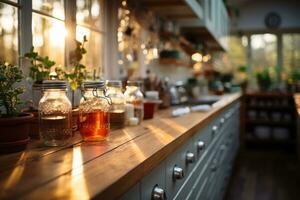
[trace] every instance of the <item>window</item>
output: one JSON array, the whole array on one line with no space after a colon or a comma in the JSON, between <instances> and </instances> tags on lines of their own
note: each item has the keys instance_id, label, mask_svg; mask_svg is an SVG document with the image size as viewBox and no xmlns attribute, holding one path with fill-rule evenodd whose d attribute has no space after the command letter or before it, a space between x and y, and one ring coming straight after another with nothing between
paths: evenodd
<instances>
[{"instance_id":1,"label":"window","mask_svg":"<svg viewBox=\"0 0 300 200\"><path fill-rule=\"evenodd\" d=\"M286 73L290 73L291 71L298 70L300 69L300 34L284 34L282 38L283 40L283 69Z\"/></svg>"},{"instance_id":2,"label":"window","mask_svg":"<svg viewBox=\"0 0 300 200\"><path fill-rule=\"evenodd\" d=\"M77 40L82 41L85 34L88 41L85 47L87 50L82 62L87 66L92 75L101 75L103 67L103 49L104 25L103 21L104 15L104 0L78 0L74 1L58 0L0 0L0 54L0 60L4 60L13 64L18 64L19 55L29 51L30 46L34 46L36 51L43 56L47 56L56 62L56 67L65 67L68 61L66 56L73 46L71 43L76 38L66 38L76 36ZM31 25L31 27L25 27L25 25ZM73 27L74 23L76 23L76 27ZM68 12L68 17L65 16ZM25 13L30 13L29 15Z\"/></svg>"},{"instance_id":3,"label":"window","mask_svg":"<svg viewBox=\"0 0 300 200\"><path fill-rule=\"evenodd\" d=\"M64 6L64 0L33 0L32 3L33 8L32 21L32 27L33 45L38 52L42 55L47 55L51 60L55 60L57 66L65 66L65 37L67 36L67 32L65 28L65 24L64 19L65 19Z\"/></svg>"},{"instance_id":4,"label":"window","mask_svg":"<svg viewBox=\"0 0 300 200\"><path fill-rule=\"evenodd\" d=\"M252 60L251 60L253 72L256 71L260 71L267 67L275 67L277 64L277 39L276 35L272 34L257 34L251 36L251 40Z\"/></svg>"},{"instance_id":5,"label":"window","mask_svg":"<svg viewBox=\"0 0 300 200\"><path fill-rule=\"evenodd\" d=\"M19 46L18 31L18 8L16 3L1 3L0 1L0 50L1 48L0 55L0 60L2 61L6 61L13 64L18 64Z\"/></svg>"},{"instance_id":6,"label":"window","mask_svg":"<svg viewBox=\"0 0 300 200\"><path fill-rule=\"evenodd\" d=\"M214 58L214 68L218 71L222 73L234 72L240 68L242 66L246 66L247 64L247 57L246 59L247 54L246 49L247 51L247 39L245 36L241 37L235 35L231 35L228 39L229 43L228 48L229 46L228 51L215 53L213 54Z\"/></svg>"},{"instance_id":7,"label":"window","mask_svg":"<svg viewBox=\"0 0 300 200\"><path fill-rule=\"evenodd\" d=\"M103 1L99 0L77 0L76 3L77 10L76 15L76 38L79 42L83 40L84 35L86 35L88 41L85 47L87 51L83 59L83 63L87 66L88 70L92 76L101 76L103 72L103 40L104 35L103 24Z\"/></svg>"}]
</instances>

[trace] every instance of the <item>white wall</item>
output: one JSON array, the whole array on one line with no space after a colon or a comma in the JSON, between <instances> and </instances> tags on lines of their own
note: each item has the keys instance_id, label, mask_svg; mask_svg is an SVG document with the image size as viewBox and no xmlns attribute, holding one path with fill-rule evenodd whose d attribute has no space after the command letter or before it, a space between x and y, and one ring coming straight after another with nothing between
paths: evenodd
<instances>
[{"instance_id":1,"label":"white wall","mask_svg":"<svg viewBox=\"0 0 300 200\"><path fill-rule=\"evenodd\" d=\"M270 12L274 12L278 13L281 17L281 26L277 31L283 32L286 31L300 31L300 1L292 0L250 0L238 6L240 15L237 21L233 22L232 29L234 31L238 30L246 32L265 32L266 28L264 20L266 15Z\"/></svg>"}]
</instances>

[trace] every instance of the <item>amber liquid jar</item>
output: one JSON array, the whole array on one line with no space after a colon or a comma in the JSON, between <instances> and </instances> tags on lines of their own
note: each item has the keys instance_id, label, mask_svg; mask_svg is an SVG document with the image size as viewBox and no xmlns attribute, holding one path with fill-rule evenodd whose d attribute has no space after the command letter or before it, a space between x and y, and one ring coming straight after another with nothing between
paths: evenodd
<instances>
[{"instance_id":1,"label":"amber liquid jar","mask_svg":"<svg viewBox=\"0 0 300 200\"><path fill-rule=\"evenodd\" d=\"M100 141L108 138L110 126L109 119L110 99L105 96L105 85L103 81L89 81L83 83L83 96L80 103L79 108L79 131L84 141Z\"/></svg>"}]
</instances>

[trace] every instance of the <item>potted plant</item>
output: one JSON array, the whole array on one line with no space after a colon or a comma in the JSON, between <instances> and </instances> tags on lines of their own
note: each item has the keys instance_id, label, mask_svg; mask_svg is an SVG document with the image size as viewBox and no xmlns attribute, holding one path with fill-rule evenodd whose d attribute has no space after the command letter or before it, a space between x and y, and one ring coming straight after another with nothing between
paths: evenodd
<instances>
[{"instance_id":1,"label":"potted plant","mask_svg":"<svg viewBox=\"0 0 300 200\"><path fill-rule=\"evenodd\" d=\"M238 84L239 84L241 88L243 93L245 93L247 89L248 82L247 73L247 66L239 66L235 75L235 79Z\"/></svg>"},{"instance_id":2,"label":"potted plant","mask_svg":"<svg viewBox=\"0 0 300 200\"><path fill-rule=\"evenodd\" d=\"M49 80L52 67L56 64L54 61L50 60L48 56L43 57L36 52L34 51L34 47L32 47L30 51L23 56L30 61L30 77L34 82L32 87L33 97L33 109L37 110L38 105L39 101L42 96L42 84L43 80Z\"/></svg>"},{"instance_id":3,"label":"potted plant","mask_svg":"<svg viewBox=\"0 0 300 200\"><path fill-rule=\"evenodd\" d=\"M78 107L80 102L81 96L81 92L80 88L82 84L83 81L87 79L87 73L86 66L81 63L81 61L83 57L83 55L87 53L86 48L85 50L84 45L87 41L86 36L84 36L82 42L76 41L76 48L70 53L70 57L71 67L72 68L71 72L65 74L66 79L69 81L71 90L71 100L73 109L72 113L73 117L72 119L73 127L73 131L75 131L78 129L79 113Z\"/></svg>"},{"instance_id":4,"label":"potted plant","mask_svg":"<svg viewBox=\"0 0 300 200\"><path fill-rule=\"evenodd\" d=\"M28 59L30 62L30 71L29 75L32 81L33 81L32 88L32 103L29 107L29 108L23 111L30 113L34 115L34 119L31 121L30 130L29 134L31 138L37 139L39 138L38 109L37 111L39 102L43 95L42 88L42 82L45 80L49 80L50 78L50 74L52 69L56 63L54 61L50 60L48 56L42 56L37 53L39 52L35 52L34 47L32 47L29 52L24 55L24 58Z\"/></svg>"},{"instance_id":5,"label":"potted plant","mask_svg":"<svg viewBox=\"0 0 300 200\"><path fill-rule=\"evenodd\" d=\"M287 88L289 92L299 92L300 90L300 70L297 69L293 69L289 74L287 82Z\"/></svg>"},{"instance_id":6,"label":"potted plant","mask_svg":"<svg viewBox=\"0 0 300 200\"><path fill-rule=\"evenodd\" d=\"M29 124L33 117L33 115L29 113L25 113L19 112L17 108L21 101L19 95L23 93L24 89L20 87L15 87L15 84L21 82L23 77L22 72L20 68L4 62L0 62L0 105L1 109L0 118L0 152L13 152L25 149L27 144L29 140L28 133L29 135Z\"/></svg>"},{"instance_id":7,"label":"potted plant","mask_svg":"<svg viewBox=\"0 0 300 200\"><path fill-rule=\"evenodd\" d=\"M70 58L72 71L70 73L66 73L65 76L69 82L72 93L71 101L73 107L78 107L80 98L75 99L78 95L76 97L76 90L78 93L79 88L80 88L82 83L87 77L87 73L86 66L81 63L83 56L87 52L85 48L84 49L84 45L87 41L86 36L84 36L82 42L76 41L76 47L70 54Z\"/></svg>"},{"instance_id":8,"label":"potted plant","mask_svg":"<svg viewBox=\"0 0 300 200\"><path fill-rule=\"evenodd\" d=\"M273 82L268 68L266 68L262 71L257 73L256 76L257 81L260 91L264 91L262 92L268 91L270 90Z\"/></svg>"}]
</instances>

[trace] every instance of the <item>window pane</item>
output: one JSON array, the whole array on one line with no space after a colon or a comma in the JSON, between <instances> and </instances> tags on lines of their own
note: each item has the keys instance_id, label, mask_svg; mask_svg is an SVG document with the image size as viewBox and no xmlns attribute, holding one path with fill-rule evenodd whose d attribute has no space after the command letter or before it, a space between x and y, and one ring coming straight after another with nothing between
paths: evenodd
<instances>
[{"instance_id":1,"label":"window pane","mask_svg":"<svg viewBox=\"0 0 300 200\"><path fill-rule=\"evenodd\" d=\"M64 0L33 0L32 3L33 9L44 12L50 15L63 20L65 18L64 11Z\"/></svg>"},{"instance_id":2,"label":"window pane","mask_svg":"<svg viewBox=\"0 0 300 200\"><path fill-rule=\"evenodd\" d=\"M289 73L292 71L297 69L300 70L300 34L284 34L283 37L283 70L288 73Z\"/></svg>"},{"instance_id":3,"label":"window pane","mask_svg":"<svg viewBox=\"0 0 300 200\"><path fill-rule=\"evenodd\" d=\"M102 34L81 26L77 26L76 31L76 38L78 41L82 41L85 34L86 36L88 41L85 46L86 50L87 50L87 54L85 54L83 58L82 63L87 66L88 71L91 76L95 73L96 77L102 74L102 64L103 58L102 45L103 47L102 40L103 42Z\"/></svg>"},{"instance_id":4,"label":"window pane","mask_svg":"<svg viewBox=\"0 0 300 200\"><path fill-rule=\"evenodd\" d=\"M102 18L102 5L104 5L100 3L102 3L102 1L96 0L92 0L91 7L91 19L92 23L91 21L93 27L98 28L96 29L100 30L102 29L101 25L102 26L101 22Z\"/></svg>"},{"instance_id":5,"label":"window pane","mask_svg":"<svg viewBox=\"0 0 300 200\"><path fill-rule=\"evenodd\" d=\"M275 67L277 64L277 47L276 36L273 34L259 34L257 35L252 35L251 38L252 58L252 66L254 70L261 70L267 67Z\"/></svg>"},{"instance_id":6,"label":"window pane","mask_svg":"<svg viewBox=\"0 0 300 200\"><path fill-rule=\"evenodd\" d=\"M77 24L85 25L89 25L90 24L89 20L89 16L90 14L89 9L90 1L82 0L76 0L77 11L76 14L76 20Z\"/></svg>"},{"instance_id":7,"label":"window pane","mask_svg":"<svg viewBox=\"0 0 300 200\"><path fill-rule=\"evenodd\" d=\"M236 71L242 66L246 66L247 64L246 54L247 40L245 37L241 37L233 35L232 35L228 37L229 45L228 51L224 52L217 52L213 54L214 58L214 68L218 71L222 73L227 73Z\"/></svg>"},{"instance_id":8,"label":"window pane","mask_svg":"<svg viewBox=\"0 0 300 200\"><path fill-rule=\"evenodd\" d=\"M67 33L65 27L64 22L37 14L33 13L32 18L33 45L38 52L42 55L44 56L48 55L51 60L55 60L56 64L56 66L64 66L65 50L65 37Z\"/></svg>"},{"instance_id":9,"label":"window pane","mask_svg":"<svg viewBox=\"0 0 300 200\"><path fill-rule=\"evenodd\" d=\"M76 16L76 20L77 24L82 25L84 25L92 27L95 29L100 30L102 30L102 22L101 24L102 16L102 1L100 0L76 0L77 10Z\"/></svg>"},{"instance_id":10,"label":"window pane","mask_svg":"<svg viewBox=\"0 0 300 200\"><path fill-rule=\"evenodd\" d=\"M8 63L17 64L18 62L18 9L15 7L2 3L0 3L0 35L1 33L0 40L0 60L10 62Z\"/></svg>"}]
</instances>

